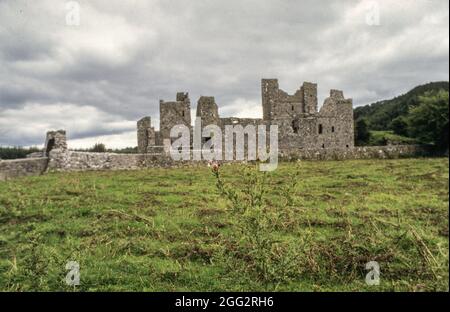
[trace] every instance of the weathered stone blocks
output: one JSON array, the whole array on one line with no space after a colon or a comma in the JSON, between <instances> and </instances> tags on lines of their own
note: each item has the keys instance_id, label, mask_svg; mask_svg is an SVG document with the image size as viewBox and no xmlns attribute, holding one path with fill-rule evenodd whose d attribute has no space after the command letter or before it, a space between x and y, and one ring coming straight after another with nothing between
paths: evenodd
<instances>
[{"instance_id":1,"label":"weathered stone blocks","mask_svg":"<svg viewBox=\"0 0 450 312\"><path fill-rule=\"evenodd\" d=\"M0 181L3 181L18 177L39 175L43 174L46 170L49 159L46 157L39 158L32 158L12 160L0 160Z\"/></svg>"}]
</instances>

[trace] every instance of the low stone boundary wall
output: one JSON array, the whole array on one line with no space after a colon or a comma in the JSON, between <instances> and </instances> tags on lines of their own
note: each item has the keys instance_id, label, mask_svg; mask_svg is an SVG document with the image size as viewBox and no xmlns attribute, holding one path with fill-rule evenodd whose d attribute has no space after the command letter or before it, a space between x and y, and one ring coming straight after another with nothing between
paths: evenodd
<instances>
[{"instance_id":1,"label":"low stone boundary wall","mask_svg":"<svg viewBox=\"0 0 450 312\"><path fill-rule=\"evenodd\" d=\"M54 150L50 154L50 159L48 167L48 170L53 171L74 171L97 170L134 170L146 168L161 167L172 167L193 164L191 161L184 162L173 161L171 157L163 155L141 154L126 154L79 152Z\"/></svg>"},{"instance_id":2,"label":"low stone boundary wall","mask_svg":"<svg viewBox=\"0 0 450 312\"><path fill-rule=\"evenodd\" d=\"M55 171L73 171L96 170L132 170L157 167L177 167L189 165L200 165L206 163L195 161L175 161L169 156L162 154L126 154L104 153L94 153L54 150L50 154L50 158L48 169ZM369 159L373 158L384 159L408 157L430 156L432 151L430 147L421 145L394 145L390 146L357 147L348 149L311 149L287 151L280 152L280 161L290 161L299 159L306 160L334 160L357 159Z\"/></svg>"},{"instance_id":3,"label":"low stone boundary wall","mask_svg":"<svg viewBox=\"0 0 450 312\"><path fill-rule=\"evenodd\" d=\"M131 154L97 153L66 151L56 149L51 151L49 157L20 159L16 160L0 160L0 181L22 176L38 175L43 174L46 170L53 171L76 171L99 170L134 170L147 168L164 167L176 167L204 165L205 161L200 162L196 161L175 161L169 156L158 154ZM433 150L430 146L418 145L393 145L387 146L358 147L347 149L310 149L281 151L279 161L308 160L335 160L358 159L385 159L428 156L433 155Z\"/></svg>"},{"instance_id":4,"label":"low stone boundary wall","mask_svg":"<svg viewBox=\"0 0 450 312\"><path fill-rule=\"evenodd\" d=\"M72 171L95 170L105 170L114 169L118 170L125 169L140 169L139 163L140 155L138 154L124 154L102 153L78 152L54 150L50 152L50 159L48 169L58 171L63 170Z\"/></svg>"},{"instance_id":5,"label":"low stone boundary wall","mask_svg":"<svg viewBox=\"0 0 450 312\"><path fill-rule=\"evenodd\" d=\"M335 160L358 159L390 159L412 157L430 156L433 155L433 149L431 146L421 145L390 145L386 146L369 146L357 147L346 149L306 149L287 151L280 151L280 160L295 160L299 159L306 160Z\"/></svg>"},{"instance_id":6,"label":"low stone boundary wall","mask_svg":"<svg viewBox=\"0 0 450 312\"><path fill-rule=\"evenodd\" d=\"M46 156L41 158L33 158L10 160L0 160L0 181L3 181L18 177L27 176L41 175L46 171L49 160Z\"/></svg>"}]
</instances>

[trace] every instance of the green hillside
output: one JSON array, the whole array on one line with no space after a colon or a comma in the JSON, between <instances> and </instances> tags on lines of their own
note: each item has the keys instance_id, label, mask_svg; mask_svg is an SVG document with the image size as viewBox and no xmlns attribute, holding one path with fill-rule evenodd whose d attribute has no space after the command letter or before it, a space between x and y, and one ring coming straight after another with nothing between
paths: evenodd
<instances>
[{"instance_id":1,"label":"green hillside","mask_svg":"<svg viewBox=\"0 0 450 312\"><path fill-rule=\"evenodd\" d=\"M392 142L395 144L410 144L417 143L432 144L443 151L448 151L448 131L449 123L448 119L449 97L449 82L433 82L416 87L407 93L389 100L380 101L369 105L355 108L354 112L355 122L355 138L357 145L383 145L383 142Z\"/></svg>"},{"instance_id":2,"label":"green hillside","mask_svg":"<svg viewBox=\"0 0 450 312\"><path fill-rule=\"evenodd\" d=\"M424 96L429 92L437 92L441 90L449 91L449 82L441 81L443 82L433 82L415 87L415 88L405 94L399 96L389 100L385 100L364 106L355 108L354 113L355 121L363 118L367 121L369 129L378 131L389 130L393 130L392 126L392 122L396 117L408 115L410 108L416 107L419 103L419 97Z\"/></svg>"}]
</instances>

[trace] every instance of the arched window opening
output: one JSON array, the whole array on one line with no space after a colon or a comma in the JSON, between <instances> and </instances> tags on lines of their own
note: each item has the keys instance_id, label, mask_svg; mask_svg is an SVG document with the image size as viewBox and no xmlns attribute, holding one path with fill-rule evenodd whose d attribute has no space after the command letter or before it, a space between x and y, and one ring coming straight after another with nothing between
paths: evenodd
<instances>
[{"instance_id":1,"label":"arched window opening","mask_svg":"<svg viewBox=\"0 0 450 312\"><path fill-rule=\"evenodd\" d=\"M335 130L335 127L333 125L331 130L334 134Z\"/></svg>"},{"instance_id":2,"label":"arched window opening","mask_svg":"<svg viewBox=\"0 0 450 312\"><path fill-rule=\"evenodd\" d=\"M319 124L318 133L321 134L323 133L323 128L322 124Z\"/></svg>"}]
</instances>

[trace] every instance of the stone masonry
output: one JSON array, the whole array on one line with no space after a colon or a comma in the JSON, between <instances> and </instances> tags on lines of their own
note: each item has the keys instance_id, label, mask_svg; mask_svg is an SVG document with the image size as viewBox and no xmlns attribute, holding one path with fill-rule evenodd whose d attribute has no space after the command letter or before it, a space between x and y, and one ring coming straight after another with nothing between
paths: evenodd
<instances>
[{"instance_id":1,"label":"stone masonry","mask_svg":"<svg viewBox=\"0 0 450 312\"><path fill-rule=\"evenodd\" d=\"M350 149L354 147L354 132L352 99L346 99L342 91L332 90L320 110L318 109L317 84L305 82L292 96L279 88L278 79L262 79L261 86L263 115L261 119L243 118L220 118L214 97L201 96L198 101L196 116L202 118L202 126L217 125L223 129L227 125L275 125L279 126L279 152L287 152L305 149ZM186 125L192 131L190 112L190 101L188 93L178 93L175 102L160 101L160 131L156 131L151 126L151 117L145 117L138 122L138 144L140 153L150 153L159 147L167 151L173 139L170 138L170 131L173 126L181 124Z\"/></svg>"},{"instance_id":2,"label":"stone masonry","mask_svg":"<svg viewBox=\"0 0 450 312\"><path fill-rule=\"evenodd\" d=\"M67 146L66 131L64 130L59 130L57 131L51 131L47 132L45 144L44 149L44 156L48 156L51 150L55 149L59 149L64 151L67 150Z\"/></svg>"}]
</instances>

